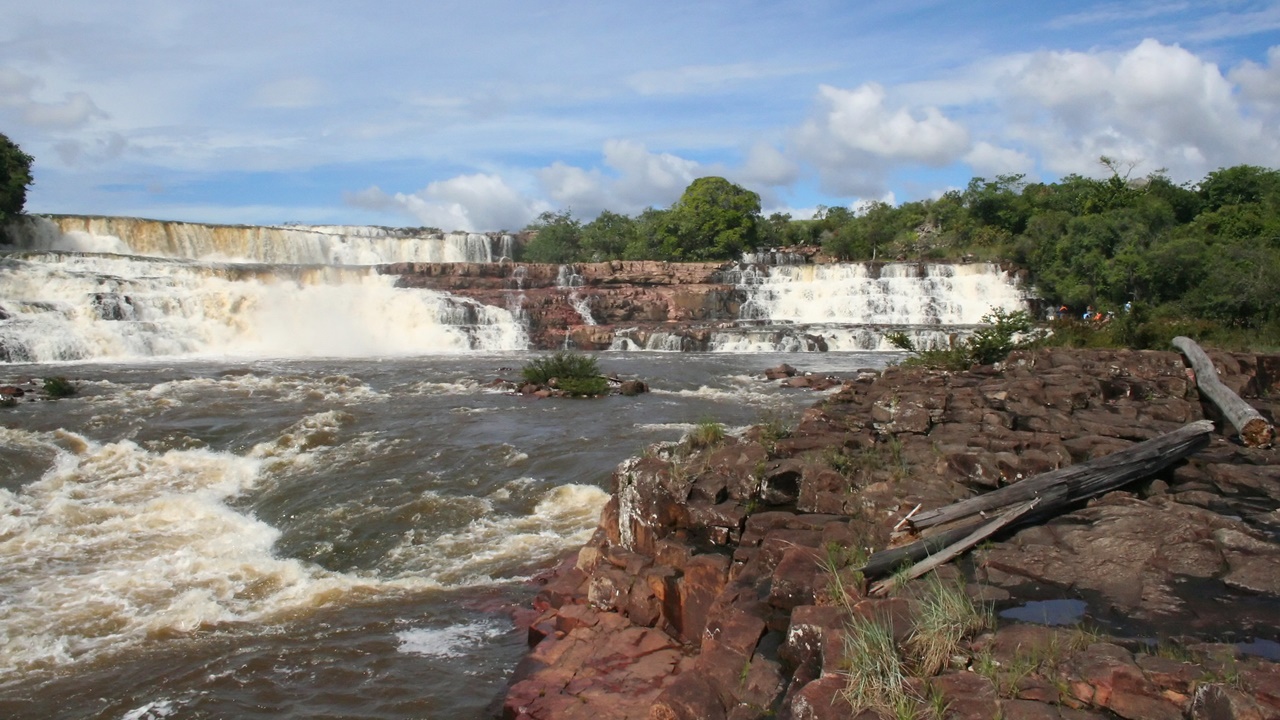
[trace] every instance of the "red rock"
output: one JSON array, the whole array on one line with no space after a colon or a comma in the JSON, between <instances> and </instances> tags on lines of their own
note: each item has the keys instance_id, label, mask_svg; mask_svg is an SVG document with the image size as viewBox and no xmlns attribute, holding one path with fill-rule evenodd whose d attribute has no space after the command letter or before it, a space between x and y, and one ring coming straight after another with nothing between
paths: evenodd
<instances>
[{"instance_id":1,"label":"red rock","mask_svg":"<svg viewBox=\"0 0 1280 720\"><path fill-rule=\"evenodd\" d=\"M653 704L648 716L649 720L719 720L725 718L725 709L720 703L714 690L706 680L694 673L685 673L676 678L674 682L662 692Z\"/></svg>"},{"instance_id":2,"label":"red rock","mask_svg":"<svg viewBox=\"0 0 1280 720\"><path fill-rule=\"evenodd\" d=\"M729 558L721 555L698 555L689 559L684 568L684 575L680 582L681 610L679 633L684 640L697 644L701 642L701 637L707 621L708 610L727 582Z\"/></svg>"}]
</instances>

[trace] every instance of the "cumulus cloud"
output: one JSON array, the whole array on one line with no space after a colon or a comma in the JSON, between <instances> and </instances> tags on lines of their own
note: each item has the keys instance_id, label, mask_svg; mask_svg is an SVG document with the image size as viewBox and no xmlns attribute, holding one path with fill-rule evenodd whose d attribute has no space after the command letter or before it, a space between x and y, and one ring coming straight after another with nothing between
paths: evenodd
<instances>
[{"instance_id":1,"label":"cumulus cloud","mask_svg":"<svg viewBox=\"0 0 1280 720\"><path fill-rule=\"evenodd\" d=\"M893 166L903 164L946 165L958 159L969 148L969 133L963 126L947 117L936 107L911 108L890 103L885 89L877 83L867 83L851 90L826 85L820 86L817 105L812 115L795 132L795 147L798 153L817 168L825 186L835 193L858 196L873 196L883 193L885 177Z\"/></svg>"},{"instance_id":2,"label":"cumulus cloud","mask_svg":"<svg viewBox=\"0 0 1280 720\"><path fill-rule=\"evenodd\" d=\"M1033 55L1010 76L1008 98L1013 109L1008 134L1039 150L1044 167L1055 172L1097 173L1097 157L1107 155L1151 169L1165 166L1176 176L1195 178L1216 167L1246 162L1268 164L1280 162L1275 113L1255 113L1242 106L1234 85L1216 65L1180 47L1148 39L1125 53L1044 52ZM1234 74L1244 97L1264 98L1274 90L1274 62L1272 69L1246 65Z\"/></svg>"},{"instance_id":3,"label":"cumulus cloud","mask_svg":"<svg viewBox=\"0 0 1280 720\"><path fill-rule=\"evenodd\" d=\"M376 186L345 195L346 202L352 206L381 211L394 211L414 217L422 224L447 230L481 231L494 230L515 230L523 227L548 206L525 198L497 174L471 174L433 182L420 192L388 194Z\"/></svg>"},{"instance_id":4,"label":"cumulus cloud","mask_svg":"<svg viewBox=\"0 0 1280 720\"><path fill-rule=\"evenodd\" d=\"M557 162L536 172L544 193L562 207L571 208L578 217L591 217L605 209L634 215L648 206L664 206L674 202L693 179L708 170L699 163L667 153L654 153L637 141L611 140L604 143L602 155L603 163L607 169L576 167Z\"/></svg>"},{"instance_id":5,"label":"cumulus cloud","mask_svg":"<svg viewBox=\"0 0 1280 720\"><path fill-rule=\"evenodd\" d=\"M1239 86L1241 95L1246 101L1265 106L1273 112L1280 108L1280 46L1271 47L1267 55L1267 66L1262 66L1247 60L1229 73L1229 78Z\"/></svg>"},{"instance_id":6,"label":"cumulus cloud","mask_svg":"<svg viewBox=\"0 0 1280 720\"><path fill-rule=\"evenodd\" d=\"M750 148L742 167L736 174L745 182L758 185L775 186L789 185L799 178L800 168L796 160L774 146L763 143L757 143Z\"/></svg>"},{"instance_id":7,"label":"cumulus cloud","mask_svg":"<svg viewBox=\"0 0 1280 720\"><path fill-rule=\"evenodd\" d=\"M1007 174L1031 174L1035 168L1035 160L1027 154L1018 150L997 146L985 141L978 141L963 159L977 175L989 177Z\"/></svg>"},{"instance_id":8,"label":"cumulus cloud","mask_svg":"<svg viewBox=\"0 0 1280 720\"><path fill-rule=\"evenodd\" d=\"M821 139L845 150L892 160L912 161L934 165L945 165L954 159L968 147L968 132L959 124L945 117L936 107L924 107L915 116L905 107L888 107L885 89L877 83L868 83L850 91L825 85L819 88L820 109L818 116L809 120L804 131L815 139Z\"/></svg>"}]
</instances>

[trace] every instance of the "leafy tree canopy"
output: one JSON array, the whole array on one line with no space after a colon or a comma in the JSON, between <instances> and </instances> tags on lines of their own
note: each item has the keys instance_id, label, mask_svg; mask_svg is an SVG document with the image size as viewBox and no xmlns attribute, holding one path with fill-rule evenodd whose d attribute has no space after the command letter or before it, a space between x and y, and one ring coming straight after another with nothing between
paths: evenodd
<instances>
[{"instance_id":1,"label":"leafy tree canopy","mask_svg":"<svg viewBox=\"0 0 1280 720\"><path fill-rule=\"evenodd\" d=\"M719 177L704 177L693 181L670 212L672 234L664 238L659 248L668 259L693 261L708 260L725 260L737 258L745 251L754 249L758 246L761 204L759 195Z\"/></svg>"},{"instance_id":2,"label":"leafy tree canopy","mask_svg":"<svg viewBox=\"0 0 1280 720\"><path fill-rule=\"evenodd\" d=\"M33 158L25 153L4 134L0 134L0 222L5 221L9 216L21 214L24 207L27 189L33 180L30 170Z\"/></svg>"},{"instance_id":3,"label":"leafy tree canopy","mask_svg":"<svg viewBox=\"0 0 1280 720\"><path fill-rule=\"evenodd\" d=\"M536 220L526 227L526 231L533 233L533 237L524 248L523 259L527 262L565 264L579 260L582 229L581 223L571 215L571 211L566 210L562 212L547 211L540 214Z\"/></svg>"}]
</instances>

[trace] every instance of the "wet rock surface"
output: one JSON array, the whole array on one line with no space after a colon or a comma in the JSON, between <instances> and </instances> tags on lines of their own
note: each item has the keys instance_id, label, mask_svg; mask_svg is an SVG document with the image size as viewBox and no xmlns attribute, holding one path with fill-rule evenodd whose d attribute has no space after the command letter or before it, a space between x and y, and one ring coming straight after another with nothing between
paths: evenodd
<instances>
[{"instance_id":1,"label":"wet rock surface","mask_svg":"<svg viewBox=\"0 0 1280 720\"><path fill-rule=\"evenodd\" d=\"M890 545L893 528L916 506L931 509L1053 469L1110 453L1205 417L1218 419L1203 405L1178 353L1046 350L1016 353L1001 365L948 374L892 367L877 375L854 371L787 431L763 425L711 447L664 445L623 463L613 476L613 494L592 540L541 589L529 627L531 649L501 707L505 718L874 718L875 711L855 706L848 640L857 617L885 622L897 644L908 647L924 621L919 579L889 598L868 597L857 559ZM915 671L904 687L923 718L1280 718L1280 549L1280 451L1239 446L1220 423L1209 447L1157 474L1044 523L1007 533L938 572L996 611L997 623L967 638L935 671ZM1280 357L1210 352L1226 383L1272 420L1280 403ZM1028 624L1028 608L1070 602L1069 618ZM803 376L792 368L776 368L773 383Z\"/></svg>"}]
</instances>

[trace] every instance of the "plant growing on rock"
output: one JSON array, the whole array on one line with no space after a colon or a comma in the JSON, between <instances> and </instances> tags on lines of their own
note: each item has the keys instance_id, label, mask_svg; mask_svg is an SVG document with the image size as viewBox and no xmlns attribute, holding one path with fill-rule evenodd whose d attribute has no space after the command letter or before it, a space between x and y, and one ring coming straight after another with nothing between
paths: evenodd
<instances>
[{"instance_id":1,"label":"plant growing on rock","mask_svg":"<svg viewBox=\"0 0 1280 720\"><path fill-rule=\"evenodd\" d=\"M723 425L710 419L702 419L690 432L687 437L687 441L692 449L708 448L718 444L725 439L725 429Z\"/></svg>"},{"instance_id":2,"label":"plant growing on rock","mask_svg":"<svg viewBox=\"0 0 1280 720\"><path fill-rule=\"evenodd\" d=\"M61 376L56 376L43 379L43 387L46 393L52 398L56 399L68 397L75 395L78 391L74 383Z\"/></svg>"},{"instance_id":3,"label":"plant growing on rock","mask_svg":"<svg viewBox=\"0 0 1280 720\"><path fill-rule=\"evenodd\" d=\"M843 634L843 668L848 680L843 693L855 710L868 709L885 714L893 714L909 700L909 676L907 666L894 641L891 623L887 618L869 618L856 614L847 625Z\"/></svg>"},{"instance_id":4,"label":"plant growing on rock","mask_svg":"<svg viewBox=\"0 0 1280 720\"><path fill-rule=\"evenodd\" d=\"M583 396L601 395L608 393L608 382L600 373L596 357L570 351L559 351L551 355L533 359L522 368L522 376L526 382L554 387L570 395Z\"/></svg>"},{"instance_id":5,"label":"plant growing on rock","mask_svg":"<svg viewBox=\"0 0 1280 720\"><path fill-rule=\"evenodd\" d=\"M932 572L925 581L925 592L919 600L919 609L915 628L907 643L908 648L917 658L918 671L925 676L931 676L943 669L957 650L964 638L991 625L990 613L979 608L968 595L960 583L944 581Z\"/></svg>"},{"instance_id":6,"label":"plant growing on rock","mask_svg":"<svg viewBox=\"0 0 1280 720\"><path fill-rule=\"evenodd\" d=\"M1043 338L1043 333L1034 332L1034 324L1030 315L1025 311L1020 310L1011 312L996 308L981 318L985 326L977 330L969 338L953 343L947 347L917 350L908 336L900 332L887 333L884 338L896 347L915 354L903 362L904 366L957 371L967 369L973 365L991 364L1003 360L1013 350L1029 347Z\"/></svg>"}]
</instances>

